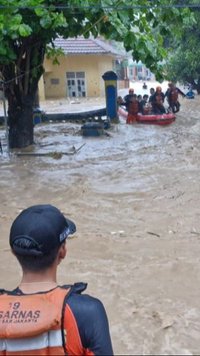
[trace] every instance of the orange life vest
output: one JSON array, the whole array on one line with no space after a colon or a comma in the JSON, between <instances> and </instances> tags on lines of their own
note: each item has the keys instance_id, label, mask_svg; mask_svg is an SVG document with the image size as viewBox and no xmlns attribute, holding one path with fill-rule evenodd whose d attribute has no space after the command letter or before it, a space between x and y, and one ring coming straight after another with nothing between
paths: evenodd
<instances>
[{"instance_id":1,"label":"orange life vest","mask_svg":"<svg viewBox=\"0 0 200 356\"><path fill-rule=\"evenodd\" d=\"M157 94L156 97L156 102L158 105L162 105L163 103L163 98L161 94Z\"/></svg>"},{"instance_id":2,"label":"orange life vest","mask_svg":"<svg viewBox=\"0 0 200 356\"><path fill-rule=\"evenodd\" d=\"M132 124L136 122L137 120L138 115L137 114L131 115L133 114L128 114L127 117L126 123L128 124Z\"/></svg>"},{"instance_id":3,"label":"orange life vest","mask_svg":"<svg viewBox=\"0 0 200 356\"><path fill-rule=\"evenodd\" d=\"M132 115L134 115L138 113L139 111L139 105L138 101L131 101L129 104L128 109L128 113Z\"/></svg>"},{"instance_id":4,"label":"orange life vest","mask_svg":"<svg viewBox=\"0 0 200 356\"><path fill-rule=\"evenodd\" d=\"M63 325L64 314L63 307L65 299L68 296L70 288L64 288L58 287L55 289L46 293L30 295L13 295L5 293L0 295L0 355L66 355L66 332Z\"/></svg>"},{"instance_id":5,"label":"orange life vest","mask_svg":"<svg viewBox=\"0 0 200 356\"><path fill-rule=\"evenodd\" d=\"M174 88L171 92L171 102L173 103L177 102L178 98L178 91L175 89Z\"/></svg>"}]
</instances>

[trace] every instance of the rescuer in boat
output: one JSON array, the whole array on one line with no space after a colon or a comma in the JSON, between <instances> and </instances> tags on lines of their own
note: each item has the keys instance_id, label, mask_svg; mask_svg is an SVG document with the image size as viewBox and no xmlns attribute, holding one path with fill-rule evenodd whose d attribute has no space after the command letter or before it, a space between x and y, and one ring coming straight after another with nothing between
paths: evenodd
<instances>
[{"instance_id":1,"label":"rescuer in boat","mask_svg":"<svg viewBox=\"0 0 200 356\"><path fill-rule=\"evenodd\" d=\"M162 89L159 85L156 89L155 93L153 95L151 101L152 99L152 109L155 114L162 114L166 113L166 111L164 105L165 94L162 91Z\"/></svg>"},{"instance_id":2,"label":"rescuer in boat","mask_svg":"<svg viewBox=\"0 0 200 356\"><path fill-rule=\"evenodd\" d=\"M150 102L152 106L152 103L153 97L155 93L155 89L154 88L150 88L149 102L149 104Z\"/></svg>"},{"instance_id":3,"label":"rescuer in boat","mask_svg":"<svg viewBox=\"0 0 200 356\"><path fill-rule=\"evenodd\" d=\"M137 117L139 112L140 106L139 108L139 103L137 99L137 95L135 94L134 93L128 105L128 114L126 123L129 124L131 124L137 121Z\"/></svg>"},{"instance_id":4,"label":"rescuer in boat","mask_svg":"<svg viewBox=\"0 0 200 356\"><path fill-rule=\"evenodd\" d=\"M128 110L128 106L134 94L134 89L130 88L129 91L129 93L124 97L124 101L126 109Z\"/></svg>"},{"instance_id":5,"label":"rescuer in boat","mask_svg":"<svg viewBox=\"0 0 200 356\"><path fill-rule=\"evenodd\" d=\"M165 96L167 99L169 106L169 110L173 112L173 113L177 113L180 109L180 103L178 99L179 95L179 93L183 97L187 96L177 87L176 87L174 83L170 82L168 84L168 88L165 94Z\"/></svg>"},{"instance_id":6,"label":"rescuer in boat","mask_svg":"<svg viewBox=\"0 0 200 356\"><path fill-rule=\"evenodd\" d=\"M85 294L81 294L87 287L87 283L76 283L72 285L58 286L57 281L57 268L66 255L66 240L68 236L75 233L76 227L74 223L66 218L57 208L51 205L36 205L22 211L12 224L10 232L10 246L22 269L22 279L18 287L12 291L0 290L0 355L113 355L112 347L107 316L103 305L100 300Z\"/></svg>"}]
</instances>

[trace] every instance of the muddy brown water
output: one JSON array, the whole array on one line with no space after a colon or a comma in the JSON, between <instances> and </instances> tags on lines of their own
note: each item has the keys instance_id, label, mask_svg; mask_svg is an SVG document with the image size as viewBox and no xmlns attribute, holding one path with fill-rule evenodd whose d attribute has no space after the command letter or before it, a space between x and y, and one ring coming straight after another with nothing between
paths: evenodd
<instances>
[{"instance_id":1,"label":"muddy brown water","mask_svg":"<svg viewBox=\"0 0 200 356\"><path fill-rule=\"evenodd\" d=\"M115 354L132 355L142 354L187 355L200 354L199 334L200 335L200 189L199 179L200 171L200 98L192 100L182 100L181 112L177 116L175 123L165 127L150 125L126 125L123 119L109 131L111 137L85 138L80 135L80 125L69 123L38 125L35 130L35 146L22 152L46 153L50 156L17 156L13 152L9 159L5 152L0 158L0 199L1 203L0 218L0 252L1 256L0 279L0 287L13 288L19 283L21 272L14 258L8 250L8 236L11 222L20 211L30 205L44 203L54 204L77 223L77 232L74 238L68 241L68 256L59 268L59 283L88 282L88 293L98 297L103 301L108 315ZM67 153L56 157L53 152ZM0 136L4 139L4 131L0 129ZM80 150L74 154L74 150L82 146Z\"/></svg>"}]
</instances>

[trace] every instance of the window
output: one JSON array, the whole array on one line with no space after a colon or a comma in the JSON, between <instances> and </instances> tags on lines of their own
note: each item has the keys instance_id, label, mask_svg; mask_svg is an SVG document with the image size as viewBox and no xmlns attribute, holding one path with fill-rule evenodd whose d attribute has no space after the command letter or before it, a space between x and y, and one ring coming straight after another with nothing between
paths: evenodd
<instances>
[{"instance_id":1,"label":"window","mask_svg":"<svg viewBox=\"0 0 200 356\"><path fill-rule=\"evenodd\" d=\"M66 76L68 79L72 79L75 78L75 72L68 72L67 71Z\"/></svg>"},{"instance_id":2,"label":"window","mask_svg":"<svg viewBox=\"0 0 200 356\"><path fill-rule=\"evenodd\" d=\"M52 85L59 85L59 81L60 82L58 78L51 78L50 81Z\"/></svg>"},{"instance_id":3,"label":"window","mask_svg":"<svg viewBox=\"0 0 200 356\"><path fill-rule=\"evenodd\" d=\"M85 72L67 72L66 75L67 93L68 96L71 97L85 97L86 95L86 89L85 76Z\"/></svg>"},{"instance_id":4,"label":"window","mask_svg":"<svg viewBox=\"0 0 200 356\"><path fill-rule=\"evenodd\" d=\"M81 78L85 78L85 73L83 72L76 72L76 78L80 78L79 79Z\"/></svg>"}]
</instances>

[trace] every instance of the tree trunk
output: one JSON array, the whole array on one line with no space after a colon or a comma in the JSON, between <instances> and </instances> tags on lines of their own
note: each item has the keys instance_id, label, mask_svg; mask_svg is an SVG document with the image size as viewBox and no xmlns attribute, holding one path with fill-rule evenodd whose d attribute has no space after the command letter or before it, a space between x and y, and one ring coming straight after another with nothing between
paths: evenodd
<instances>
[{"instance_id":1,"label":"tree trunk","mask_svg":"<svg viewBox=\"0 0 200 356\"><path fill-rule=\"evenodd\" d=\"M35 95L31 96L25 97L21 106L16 106L13 101L9 103L8 117L9 137L9 145L11 149L16 148L21 148L26 147L33 144L34 142L33 118L33 104Z\"/></svg>"},{"instance_id":2,"label":"tree trunk","mask_svg":"<svg viewBox=\"0 0 200 356\"><path fill-rule=\"evenodd\" d=\"M39 97L39 89L37 89L34 101L33 106L35 108L39 108L40 104Z\"/></svg>"}]
</instances>

